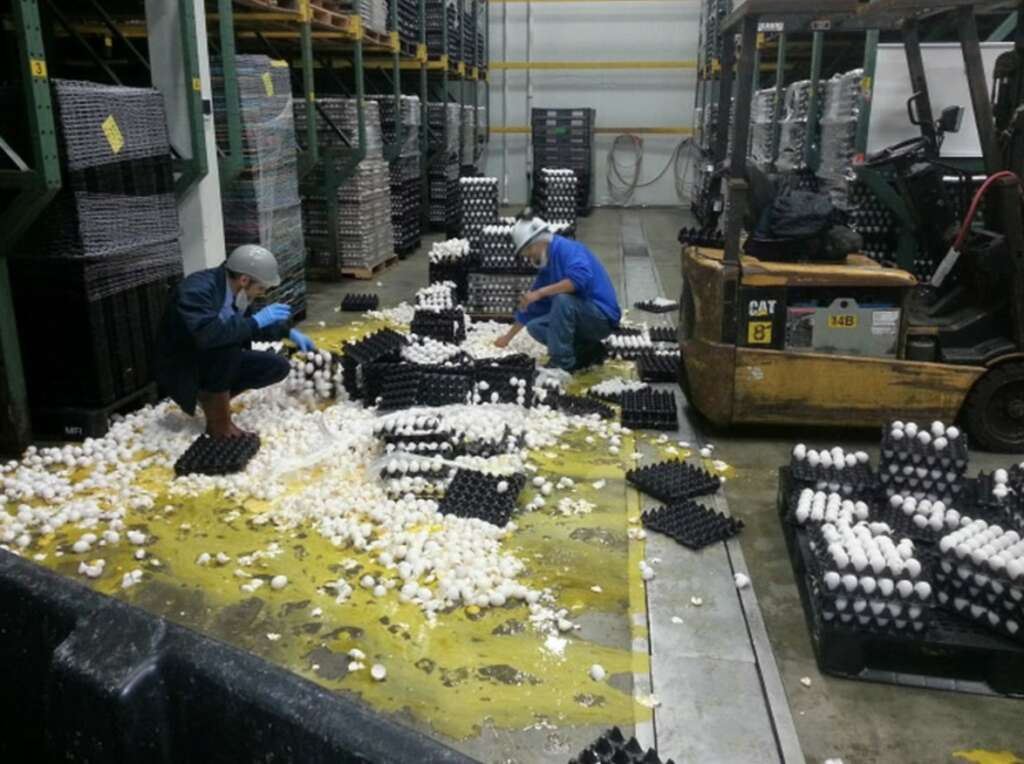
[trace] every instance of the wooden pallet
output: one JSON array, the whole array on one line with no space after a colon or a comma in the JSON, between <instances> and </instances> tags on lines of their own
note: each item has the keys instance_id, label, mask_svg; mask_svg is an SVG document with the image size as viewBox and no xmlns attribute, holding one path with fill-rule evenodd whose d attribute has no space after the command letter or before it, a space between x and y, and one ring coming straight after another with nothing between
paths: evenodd
<instances>
[{"instance_id":1,"label":"wooden pallet","mask_svg":"<svg viewBox=\"0 0 1024 764\"><path fill-rule=\"evenodd\" d=\"M399 262L398 256L393 256L371 267L364 267L360 268L343 266L339 269L342 276L364 280L368 280L372 279L380 273Z\"/></svg>"}]
</instances>

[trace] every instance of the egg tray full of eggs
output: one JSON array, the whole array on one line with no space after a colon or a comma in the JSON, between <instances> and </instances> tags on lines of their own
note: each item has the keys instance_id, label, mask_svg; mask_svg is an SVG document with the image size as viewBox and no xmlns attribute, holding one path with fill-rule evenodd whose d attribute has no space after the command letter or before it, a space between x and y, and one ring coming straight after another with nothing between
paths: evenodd
<instances>
[{"instance_id":1,"label":"egg tray full of eggs","mask_svg":"<svg viewBox=\"0 0 1024 764\"><path fill-rule=\"evenodd\" d=\"M652 342L660 342L674 344L678 343L679 339L678 332L676 328L672 326L655 326L649 328L648 335Z\"/></svg>"},{"instance_id":2,"label":"egg tray full of eggs","mask_svg":"<svg viewBox=\"0 0 1024 764\"><path fill-rule=\"evenodd\" d=\"M613 358L628 360L634 360L646 352L653 350L655 346L645 333L638 335L611 335L602 341L608 355Z\"/></svg>"},{"instance_id":3,"label":"egg tray full of eggs","mask_svg":"<svg viewBox=\"0 0 1024 764\"><path fill-rule=\"evenodd\" d=\"M431 458L400 458L393 454L378 472L385 491L390 496L401 496L410 493L422 498L437 498L444 495L447 485L454 475L455 468L445 463L439 455Z\"/></svg>"},{"instance_id":4,"label":"egg tray full of eggs","mask_svg":"<svg viewBox=\"0 0 1024 764\"><path fill-rule=\"evenodd\" d=\"M341 356L325 351L296 351L291 354L289 360L291 368L286 384L291 391L301 394L308 394L320 399L332 399L337 397L341 365Z\"/></svg>"},{"instance_id":5,"label":"egg tray full of eggs","mask_svg":"<svg viewBox=\"0 0 1024 764\"><path fill-rule=\"evenodd\" d=\"M594 398L561 393L557 398L555 405L558 410L568 415L586 417L595 415L603 419L613 419L616 415L615 411L608 405Z\"/></svg>"},{"instance_id":6,"label":"egg tray full of eggs","mask_svg":"<svg viewBox=\"0 0 1024 764\"><path fill-rule=\"evenodd\" d=\"M1002 527L982 520L971 520L940 540L936 579L940 592L940 601L958 614L1024 643L1024 542L1019 531Z\"/></svg>"},{"instance_id":7,"label":"egg tray full of eggs","mask_svg":"<svg viewBox=\"0 0 1024 764\"><path fill-rule=\"evenodd\" d=\"M643 381L651 383L674 383L678 381L680 375L681 355L678 349L668 351L657 350L644 352L637 356L635 360L638 376Z\"/></svg>"},{"instance_id":8,"label":"egg tray full of eggs","mask_svg":"<svg viewBox=\"0 0 1024 764\"><path fill-rule=\"evenodd\" d=\"M375 362L399 360L401 349L409 342L405 336L391 329L382 329L363 338L345 343L342 348L342 378L343 386L351 398L358 399L363 397L361 371L363 366Z\"/></svg>"},{"instance_id":9,"label":"egg tray full of eggs","mask_svg":"<svg viewBox=\"0 0 1024 764\"><path fill-rule=\"evenodd\" d=\"M738 534L745 527L742 521L703 507L690 499L682 503L654 508L644 513L641 518L644 527L658 532L695 551L714 543L724 541Z\"/></svg>"},{"instance_id":10,"label":"egg tray full of eggs","mask_svg":"<svg viewBox=\"0 0 1024 764\"><path fill-rule=\"evenodd\" d=\"M868 453L861 451L847 453L839 446L822 450L809 449L803 444L797 444L792 451L789 469L793 479L801 483L836 492L840 492L846 496L857 495L869 495L877 492L877 480L870 466Z\"/></svg>"},{"instance_id":11,"label":"egg tray full of eggs","mask_svg":"<svg viewBox=\"0 0 1024 764\"><path fill-rule=\"evenodd\" d=\"M410 333L422 337L429 337L447 343L459 343L464 341L466 337L466 319L464 309L461 307L439 309L425 308L416 308L410 327Z\"/></svg>"},{"instance_id":12,"label":"egg tray full of eggs","mask_svg":"<svg viewBox=\"0 0 1024 764\"><path fill-rule=\"evenodd\" d=\"M633 392L652 390L647 383L619 378L612 378L591 386L587 391L588 396L610 403L621 405L624 393L628 391Z\"/></svg>"},{"instance_id":13,"label":"egg tray full of eggs","mask_svg":"<svg viewBox=\"0 0 1024 764\"><path fill-rule=\"evenodd\" d=\"M889 525L896 534L906 536L916 540L934 544L945 534L960 527L965 517L960 511L939 500L920 499L894 494L874 514ZM969 512L976 517L982 511L987 516L988 512L976 507Z\"/></svg>"},{"instance_id":14,"label":"egg tray full of eggs","mask_svg":"<svg viewBox=\"0 0 1024 764\"><path fill-rule=\"evenodd\" d=\"M213 475L227 475L243 471L249 462L260 450L260 437L255 434L246 434L240 437L228 438L216 438L203 434L198 437L178 459L175 464L174 469L177 476L194 474Z\"/></svg>"},{"instance_id":15,"label":"egg tray full of eggs","mask_svg":"<svg viewBox=\"0 0 1024 764\"><path fill-rule=\"evenodd\" d=\"M667 505L674 504L693 498L714 493L721 485L721 480L704 469L678 460L670 460L663 462L634 469L626 473L627 481L642 492Z\"/></svg>"},{"instance_id":16,"label":"egg tray full of eggs","mask_svg":"<svg viewBox=\"0 0 1024 764\"><path fill-rule=\"evenodd\" d=\"M947 428L943 423L936 421L927 429L910 422L895 421L883 429L878 477L889 493L900 493L919 499L941 500L947 504L955 504L960 501L965 487L963 479L967 469L968 455L966 436L953 426Z\"/></svg>"},{"instance_id":17,"label":"egg tray full of eggs","mask_svg":"<svg viewBox=\"0 0 1024 764\"><path fill-rule=\"evenodd\" d=\"M569 764L663 764L662 760L654 749L649 749L645 752L643 748L634 736L627 740L618 727L613 727L577 756L570 760ZM673 759L668 759L664 764L674 764Z\"/></svg>"},{"instance_id":18,"label":"egg tray full of eggs","mask_svg":"<svg viewBox=\"0 0 1024 764\"><path fill-rule=\"evenodd\" d=\"M926 630L932 618L935 595L930 579L930 569L914 556L914 547L907 538L896 543L888 533L872 531L865 523L841 523L810 526L806 537L809 559L804 560L810 591L816 600L823 622L863 630L902 633L919 633Z\"/></svg>"},{"instance_id":19,"label":"egg tray full of eggs","mask_svg":"<svg viewBox=\"0 0 1024 764\"><path fill-rule=\"evenodd\" d=\"M622 395L621 424L632 429L648 429L668 431L678 430L678 415L675 394L671 391L663 391L648 389L637 391L625 391Z\"/></svg>"},{"instance_id":20,"label":"egg tray full of eggs","mask_svg":"<svg viewBox=\"0 0 1024 764\"><path fill-rule=\"evenodd\" d=\"M480 363L475 370L476 382L473 399L473 403L514 403L523 407L532 407L534 394L533 385L536 371L533 365L519 367L499 364Z\"/></svg>"},{"instance_id":21,"label":"egg tray full of eggs","mask_svg":"<svg viewBox=\"0 0 1024 764\"><path fill-rule=\"evenodd\" d=\"M508 523L516 509L517 498L525 484L525 476L521 474L502 476L494 476L471 470L458 469L446 489L445 495L438 505L438 512L465 518L476 518L503 528Z\"/></svg>"}]
</instances>

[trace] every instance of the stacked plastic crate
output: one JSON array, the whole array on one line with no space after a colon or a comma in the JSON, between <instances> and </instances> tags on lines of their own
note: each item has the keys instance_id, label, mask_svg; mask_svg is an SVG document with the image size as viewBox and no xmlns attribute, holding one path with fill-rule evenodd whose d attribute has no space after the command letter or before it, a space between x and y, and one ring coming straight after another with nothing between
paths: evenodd
<instances>
[{"instance_id":1,"label":"stacked plastic crate","mask_svg":"<svg viewBox=\"0 0 1024 764\"><path fill-rule=\"evenodd\" d=\"M317 5L327 10L343 14L351 14L358 15L362 22L363 28L383 34L388 30L389 10L387 0L319 0Z\"/></svg>"},{"instance_id":2,"label":"stacked plastic crate","mask_svg":"<svg viewBox=\"0 0 1024 764\"><path fill-rule=\"evenodd\" d=\"M430 140L430 155L437 158L431 163L428 179L429 183L429 223L435 230L444 230L454 237L459 225L459 162L461 118L461 106L456 103L429 103L427 112Z\"/></svg>"},{"instance_id":3,"label":"stacked plastic crate","mask_svg":"<svg viewBox=\"0 0 1024 764\"><path fill-rule=\"evenodd\" d=\"M750 141L748 155L752 161L762 166L768 166L773 162L775 142L775 116L776 91L773 87L757 91L754 96L751 112Z\"/></svg>"},{"instance_id":4,"label":"stacked plastic crate","mask_svg":"<svg viewBox=\"0 0 1024 764\"><path fill-rule=\"evenodd\" d=\"M32 255L10 258L15 308L36 436L68 437L104 434L78 424L69 429L64 423L72 419L45 420L40 410L105 407L150 388L153 375L152 354L158 327L170 290L182 275L177 209L163 100L157 90L108 86L85 82L53 80L53 88L63 187L24 247ZM98 418L104 432L106 418Z\"/></svg>"},{"instance_id":5,"label":"stacked plastic crate","mask_svg":"<svg viewBox=\"0 0 1024 764\"><path fill-rule=\"evenodd\" d=\"M545 168L569 169L575 172L577 179L577 213L582 216L588 215L592 208L594 131L595 127L596 111L590 108L556 108L552 109L533 109L531 115L534 185L535 192L540 179L540 172Z\"/></svg>"},{"instance_id":6,"label":"stacked plastic crate","mask_svg":"<svg viewBox=\"0 0 1024 764\"><path fill-rule=\"evenodd\" d=\"M568 169L543 168L540 173L536 194L538 214L548 223L562 227L574 232L577 219L576 205L578 180L574 172Z\"/></svg>"},{"instance_id":7,"label":"stacked plastic crate","mask_svg":"<svg viewBox=\"0 0 1024 764\"><path fill-rule=\"evenodd\" d=\"M398 156L390 162L390 183L395 250L399 257L405 257L413 253L420 244L421 234L421 160L419 140L422 116L421 103L417 96L401 96L399 109L396 113L393 95L373 96L379 105L384 143L391 144L395 141L397 123L402 124L402 146Z\"/></svg>"},{"instance_id":8,"label":"stacked plastic crate","mask_svg":"<svg viewBox=\"0 0 1024 764\"><path fill-rule=\"evenodd\" d=\"M388 26L389 31L397 31L404 40L410 42L419 42L419 21L418 0L387 0ZM392 5L397 2L397 30L391 25L392 12Z\"/></svg>"},{"instance_id":9,"label":"stacked plastic crate","mask_svg":"<svg viewBox=\"0 0 1024 764\"><path fill-rule=\"evenodd\" d=\"M820 124L820 162L817 171L820 189L829 193L835 206L840 209L847 209L849 205L847 185L856 148L856 134L862 98L863 69L856 69L836 76L825 83L822 113Z\"/></svg>"},{"instance_id":10,"label":"stacked plastic crate","mask_svg":"<svg viewBox=\"0 0 1024 764\"><path fill-rule=\"evenodd\" d=\"M394 237L391 216L390 173L388 165L383 159L379 112L377 102L364 100L365 156L349 177L338 185L335 200L326 199L327 183L350 159L344 141L335 128L353 145L358 145L358 111L355 99L339 98L320 98L316 103L327 117L314 113L322 160L304 188L302 204L303 219L309 250L310 272L320 278L336 278L342 275L367 276L394 256ZM296 102L296 121L300 143L305 137L305 127L309 112L304 102ZM331 239L331 204L336 204L335 238Z\"/></svg>"},{"instance_id":11,"label":"stacked plastic crate","mask_svg":"<svg viewBox=\"0 0 1024 764\"><path fill-rule=\"evenodd\" d=\"M459 33L458 12L454 3L449 0L426 0L425 15L427 43L429 55L437 57L447 55L451 61L457 60L459 51ZM447 28L447 48L444 44L444 38L445 28Z\"/></svg>"},{"instance_id":12,"label":"stacked plastic crate","mask_svg":"<svg viewBox=\"0 0 1024 764\"><path fill-rule=\"evenodd\" d=\"M783 114L780 124L779 145L777 168L783 172L798 172L807 170L806 157L811 88L812 84L810 80L801 80L790 84L787 88L783 106Z\"/></svg>"},{"instance_id":13,"label":"stacked plastic crate","mask_svg":"<svg viewBox=\"0 0 1024 764\"><path fill-rule=\"evenodd\" d=\"M305 247L298 183L298 161L289 70L286 64L261 55L238 55L236 61L242 140L242 167L240 175L222 188L222 207L227 251L244 244L259 244L270 250L277 259L282 278L280 286L268 292L263 301L288 303L296 316L304 316L306 301ZM215 60L211 66L218 147L228 149L227 109L220 60Z\"/></svg>"}]
</instances>

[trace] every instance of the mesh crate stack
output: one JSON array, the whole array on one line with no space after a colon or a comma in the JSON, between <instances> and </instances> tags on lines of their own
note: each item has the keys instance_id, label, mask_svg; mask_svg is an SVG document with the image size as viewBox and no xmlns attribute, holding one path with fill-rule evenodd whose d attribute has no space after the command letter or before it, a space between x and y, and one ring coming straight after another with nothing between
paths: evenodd
<instances>
[{"instance_id":1,"label":"mesh crate stack","mask_svg":"<svg viewBox=\"0 0 1024 764\"><path fill-rule=\"evenodd\" d=\"M848 208L847 179L854 158L858 117L861 105L863 69L856 69L836 76L825 83L822 114L820 125L820 164L817 172L821 188L829 193L835 206L839 209Z\"/></svg>"},{"instance_id":2,"label":"mesh crate stack","mask_svg":"<svg viewBox=\"0 0 1024 764\"><path fill-rule=\"evenodd\" d=\"M704 8L703 53L704 62L718 61L721 56L722 40L721 25L725 17L731 12L733 5L732 0L705 0Z\"/></svg>"},{"instance_id":3,"label":"mesh crate stack","mask_svg":"<svg viewBox=\"0 0 1024 764\"><path fill-rule=\"evenodd\" d=\"M397 31L404 40L412 42L419 41L419 13L417 0L387 0L388 31ZM392 29L391 18L392 5L397 2L397 29Z\"/></svg>"},{"instance_id":4,"label":"mesh crate stack","mask_svg":"<svg viewBox=\"0 0 1024 764\"><path fill-rule=\"evenodd\" d=\"M98 417L100 432L69 421L83 421L66 410L98 410L153 389L153 347L169 293L182 274L177 211L163 98L155 89L119 87L58 79L52 82L63 186L41 223L32 230L25 249L32 254L10 258L13 297L35 433L38 437L79 437L104 434L106 417Z\"/></svg>"},{"instance_id":5,"label":"mesh crate stack","mask_svg":"<svg viewBox=\"0 0 1024 764\"><path fill-rule=\"evenodd\" d=\"M387 0L318 0L316 5L326 10L342 14L352 14L360 16L364 30L365 29L384 34L388 31L389 11Z\"/></svg>"},{"instance_id":6,"label":"mesh crate stack","mask_svg":"<svg viewBox=\"0 0 1024 764\"><path fill-rule=\"evenodd\" d=\"M779 147L776 165L781 172L803 171L807 169L806 155L811 87L811 80L802 80L793 83L787 87L783 108L783 116L780 122Z\"/></svg>"},{"instance_id":7,"label":"mesh crate stack","mask_svg":"<svg viewBox=\"0 0 1024 764\"><path fill-rule=\"evenodd\" d=\"M594 130L597 111L589 108L575 109L553 109L533 109L531 114L534 184L535 193L538 186L541 171L545 168L561 168L574 170L577 177L577 215L587 216L592 208Z\"/></svg>"},{"instance_id":8,"label":"mesh crate stack","mask_svg":"<svg viewBox=\"0 0 1024 764\"><path fill-rule=\"evenodd\" d=\"M454 236L459 226L459 154L461 115L461 105L453 103L429 103L427 113L429 125L431 155L443 154L437 160L432 162L428 177L429 185L429 222L433 228L446 231Z\"/></svg>"},{"instance_id":9,"label":"mesh crate stack","mask_svg":"<svg viewBox=\"0 0 1024 764\"><path fill-rule=\"evenodd\" d=\"M258 243L273 252L278 261L282 279L280 286L268 292L263 301L288 303L296 316L304 316L306 300L305 246L298 183L298 160L289 69L285 64L261 55L239 55L236 61L242 131L243 168L240 175L234 182L222 188L222 206L227 251L241 245ZM218 146L227 151L228 131L222 68L219 59L212 63L212 73Z\"/></svg>"},{"instance_id":10,"label":"mesh crate stack","mask_svg":"<svg viewBox=\"0 0 1024 764\"><path fill-rule=\"evenodd\" d=\"M477 147L475 130L476 126L477 112L476 107L469 105L461 106L460 123L460 170L462 175L475 175L477 171L476 165Z\"/></svg>"},{"instance_id":11,"label":"mesh crate stack","mask_svg":"<svg viewBox=\"0 0 1024 764\"><path fill-rule=\"evenodd\" d=\"M770 165L773 160L775 141L774 114L776 98L776 92L774 88L770 88L757 91L754 96L751 112L750 143L748 154L751 160L760 165L765 166Z\"/></svg>"},{"instance_id":12,"label":"mesh crate stack","mask_svg":"<svg viewBox=\"0 0 1024 764\"><path fill-rule=\"evenodd\" d=\"M454 3L449 0L426 0L425 11L426 35L429 55L435 57L446 55L452 60L457 60L459 49L459 35L458 12ZM447 27L447 49L444 45L444 36L445 27Z\"/></svg>"},{"instance_id":13,"label":"mesh crate stack","mask_svg":"<svg viewBox=\"0 0 1024 764\"><path fill-rule=\"evenodd\" d=\"M569 169L543 168L540 173L536 194L537 206L540 217L551 224L563 225L574 231L577 218L576 202L578 198L576 173Z\"/></svg>"},{"instance_id":14,"label":"mesh crate stack","mask_svg":"<svg viewBox=\"0 0 1024 764\"><path fill-rule=\"evenodd\" d=\"M396 115L393 95L373 96L379 104L384 142L389 144L394 142L396 131L396 118L400 118L403 130L402 147L398 157L390 162L390 183L395 250L399 257L403 258L413 253L419 246L421 239L421 162L419 136L422 115L421 104L418 96L400 96L400 115Z\"/></svg>"},{"instance_id":15,"label":"mesh crate stack","mask_svg":"<svg viewBox=\"0 0 1024 764\"><path fill-rule=\"evenodd\" d=\"M325 181L346 161L343 141L318 112L314 114L321 148L336 152L325 157L304 187L302 208L309 253L310 272L317 277L332 279L344 275L367 276L394 257L394 237L391 217L390 170L383 158L379 110L376 102L367 99L364 104L366 136L366 156L350 176L338 185L335 201L337 208L336 239L332 241L330 214L331 206L324 195ZM321 98L316 103L353 145L358 143L357 109L355 100L344 98ZM305 127L309 112L304 103L296 102L296 123L301 142L305 136Z\"/></svg>"}]
</instances>

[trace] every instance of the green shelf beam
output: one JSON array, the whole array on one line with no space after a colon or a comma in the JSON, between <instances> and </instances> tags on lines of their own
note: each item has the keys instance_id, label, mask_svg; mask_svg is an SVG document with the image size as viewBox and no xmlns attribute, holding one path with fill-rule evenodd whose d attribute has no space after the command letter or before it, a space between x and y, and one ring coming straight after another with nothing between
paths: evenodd
<instances>
[{"instance_id":1,"label":"green shelf beam","mask_svg":"<svg viewBox=\"0 0 1024 764\"><path fill-rule=\"evenodd\" d=\"M189 120L189 131L191 150L191 158L179 165L181 173L175 182L176 193L180 199L205 177L209 171L205 133L198 47L195 31L196 21L194 3L190 0L178 0L180 30L185 83L186 101Z\"/></svg>"},{"instance_id":2,"label":"green shelf beam","mask_svg":"<svg viewBox=\"0 0 1024 764\"><path fill-rule=\"evenodd\" d=\"M221 65L223 73L223 82L228 144L227 153L219 159L219 171L222 190L230 187L239 176L243 166L241 124L241 111L237 72L233 0L218 0L218 18Z\"/></svg>"}]
</instances>

